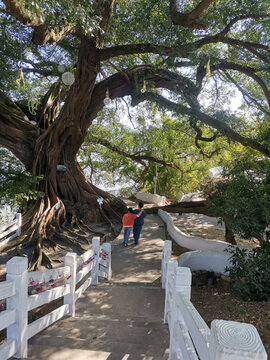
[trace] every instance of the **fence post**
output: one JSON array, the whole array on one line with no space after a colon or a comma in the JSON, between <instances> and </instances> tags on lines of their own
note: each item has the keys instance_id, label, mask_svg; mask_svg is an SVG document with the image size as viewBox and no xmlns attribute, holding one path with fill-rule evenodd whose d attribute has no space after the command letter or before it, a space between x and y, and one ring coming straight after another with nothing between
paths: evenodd
<instances>
[{"instance_id":1,"label":"fence post","mask_svg":"<svg viewBox=\"0 0 270 360\"><path fill-rule=\"evenodd\" d=\"M231 321L219 320L213 320L211 324L210 347L210 360L255 360L267 360L267 354L261 340L256 328L250 324Z\"/></svg>"},{"instance_id":2,"label":"fence post","mask_svg":"<svg viewBox=\"0 0 270 360\"><path fill-rule=\"evenodd\" d=\"M16 231L16 236L20 236L21 234L22 218L22 217L21 213L17 213L16 216L17 221L18 225L18 227Z\"/></svg>"},{"instance_id":3,"label":"fence post","mask_svg":"<svg viewBox=\"0 0 270 360\"><path fill-rule=\"evenodd\" d=\"M182 324L182 328L184 322L179 302L179 296L186 296L190 301L191 295L191 282L192 278L190 268L184 267L180 267L175 264L174 269L174 285L171 291L172 295L172 299L170 309L171 313L170 334L170 352L169 359L175 359L176 354L178 349L179 351L181 348L183 353L185 350L185 335L183 332L183 337L180 339L176 337L177 331L177 327L180 326L180 321ZM189 358L189 355L185 353L187 357L184 356L183 358Z\"/></svg>"},{"instance_id":4,"label":"fence post","mask_svg":"<svg viewBox=\"0 0 270 360\"><path fill-rule=\"evenodd\" d=\"M180 292L190 300L191 298L191 288L192 276L190 268L186 267L181 267L177 266L174 270L175 280L175 291L176 291Z\"/></svg>"},{"instance_id":5,"label":"fence post","mask_svg":"<svg viewBox=\"0 0 270 360\"><path fill-rule=\"evenodd\" d=\"M162 257L161 272L162 288L165 288L166 284L166 272L168 261L169 261L171 257L172 247L172 241L168 240L165 240L164 244Z\"/></svg>"},{"instance_id":6,"label":"fence post","mask_svg":"<svg viewBox=\"0 0 270 360\"><path fill-rule=\"evenodd\" d=\"M28 309L28 270L27 272L28 264L28 259L24 257L19 257L15 256L7 262L6 267L6 273L7 271L6 279L9 281L14 281L16 291L15 295L7 299L7 310L12 309L16 309L16 322L7 328L7 340L16 340L17 346L17 351L14 357L17 358L27 358L27 346L28 348L27 339Z\"/></svg>"},{"instance_id":7,"label":"fence post","mask_svg":"<svg viewBox=\"0 0 270 360\"><path fill-rule=\"evenodd\" d=\"M98 283L98 279L99 263L99 259L100 241L100 237L93 237L92 240L92 248L95 254L94 265L92 269L92 285L97 285Z\"/></svg>"},{"instance_id":8,"label":"fence post","mask_svg":"<svg viewBox=\"0 0 270 360\"><path fill-rule=\"evenodd\" d=\"M172 311L171 310L170 302L170 298L172 295L172 293L173 289L171 289L169 280L171 275L174 273L174 270L177 266L177 260L169 260L169 261L167 264L166 278L165 293L165 300L164 319L164 323L168 323L168 312Z\"/></svg>"},{"instance_id":9,"label":"fence post","mask_svg":"<svg viewBox=\"0 0 270 360\"><path fill-rule=\"evenodd\" d=\"M77 262L76 257L77 257L76 253L70 252L66 254L65 259L65 266L69 266L70 268L70 276L68 280L67 278L67 284L71 285L70 286L70 293L64 296L64 304L68 304L69 306L69 316L74 317L75 317L75 304L76 300L75 300L76 280L76 274Z\"/></svg>"},{"instance_id":10,"label":"fence post","mask_svg":"<svg viewBox=\"0 0 270 360\"><path fill-rule=\"evenodd\" d=\"M108 274L108 275L107 279L110 280L112 276L111 261L111 244L106 242L102 244L102 247L104 250L108 255L108 260L107 258L108 266L106 269L106 270Z\"/></svg>"}]
</instances>

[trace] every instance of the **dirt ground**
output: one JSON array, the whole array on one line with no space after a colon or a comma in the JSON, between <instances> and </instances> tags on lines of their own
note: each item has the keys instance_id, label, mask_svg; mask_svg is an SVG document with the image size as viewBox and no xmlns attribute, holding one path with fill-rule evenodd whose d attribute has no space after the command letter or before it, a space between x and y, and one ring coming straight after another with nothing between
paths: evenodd
<instances>
[{"instance_id":1,"label":"dirt ground","mask_svg":"<svg viewBox=\"0 0 270 360\"><path fill-rule=\"evenodd\" d=\"M190 299L210 328L211 321L215 319L219 319L250 323L254 325L257 329L261 338L269 358L270 358L270 302L247 302L240 299L235 296L229 282L220 278L215 278L213 286L203 285L202 274L199 281L196 281L196 274L193 274L192 295ZM218 224L216 219L207 217L203 215L193 214L183 214L182 216L172 215L175 225L183 231L191 235L198 236L209 239L213 239L224 240L224 227ZM190 250L180 247L177 243L173 242L173 255L176 259L180 254ZM258 245L258 243L243 239L236 238L238 244L250 248Z\"/></svg>"}]
</instances>

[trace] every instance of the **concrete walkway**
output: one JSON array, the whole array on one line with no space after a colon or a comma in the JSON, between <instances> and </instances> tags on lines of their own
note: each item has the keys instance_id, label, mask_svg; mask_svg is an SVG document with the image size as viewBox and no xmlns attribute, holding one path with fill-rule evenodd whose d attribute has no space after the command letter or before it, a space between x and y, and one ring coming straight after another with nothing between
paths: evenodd
<instances>
[{"instance_id":1,"label":"concrete walkway","mask_svg":"<svg viewBox=\"0 0 270 360\"><path fill-rule=\"evenodd\" d=\"M67 318L58 322L34 337L29 342L29 359L42 360L142 360L155 360L168 359L169 334L167 326L163 324L164 296L160 281L162 249L165 237L165 228L161 219L156 215L148 215L145 219L145 223L140 241L136 247L130 239L128 248L123 247L123 230L112 246L112 268L113 276L111 281L101 283L96 287L90 287L76 303L76 318Z\"/></svg>"}]
</instances>

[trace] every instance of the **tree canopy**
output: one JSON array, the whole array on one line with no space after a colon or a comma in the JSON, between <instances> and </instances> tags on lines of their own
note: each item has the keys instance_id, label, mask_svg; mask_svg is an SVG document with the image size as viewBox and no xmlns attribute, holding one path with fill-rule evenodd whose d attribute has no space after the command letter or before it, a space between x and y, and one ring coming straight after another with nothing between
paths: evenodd
<instances>
[{"instance_id":1,"label":"tree canopy","mask_svg":"<svg viewBox=\"0 0 270 360\"><path fill-rule=\"evenodd\" d=\"M225 161L228 153L242 146L256 156L266 158L270 157L269 136L269 48L270 16L267 1L227 0L176 1L146 0L127 1L119 0L66 1L22 0L5 0L0 3L1 58L0 105L0 144L15 155L33 177L42 179L33 189L45 195L30 203L23 220L26 229L31 229L30 239L22 247L34 246L33 238L37 236L32 257L33 267L50 263L45 253L43 238L49 238L47 233L58 231L70 222L83 232L87 223L104 220L113 230L115 218L118 222L125 208L121 202L96 187L87 180L78 162L90 158L90 163L110 171L119 167L134 174L134 182L149 189L156 163L161 166L159 170L163 175L163 188L178 170L177 179L188 189L188 177L202 179L203 167L198 165L203 160L209 163L204 171L213 164L211 159L218 153L221 161ZM131 108L142 108L143 115L134 118L135 130L130 132L118 118L123 116L121 100ZM64 84L62 72L74 74L74 83ZM102 210L97 206L96 199L102 195L105 200ZM231 101L239 94L239 107L231 108ZM106 151L110 151L110 164L105 165ZM89 157L88 143L96 156ZM61 165L67 170L59 173L57 165ZM122 157L114 159L113 153ZM198 166L192 171L195 161Z\"/></svg>"}]
</instances>

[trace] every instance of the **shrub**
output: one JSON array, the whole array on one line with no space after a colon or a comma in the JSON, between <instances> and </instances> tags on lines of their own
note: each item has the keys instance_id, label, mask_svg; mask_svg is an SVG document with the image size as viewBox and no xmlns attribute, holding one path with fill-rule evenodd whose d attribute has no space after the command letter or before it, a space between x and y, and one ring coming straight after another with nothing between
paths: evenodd
<instances>
[{"instance_id":1,"label":"shrub","mask_svg":"<svg viewBox=\"0 0 270 360\"><path fill-rule=\"evenodd\" d=\"M221 219L226 219L226 226L236 234L245 239L258 238L260 241L265 238L265 230L270 222L270 175L268 162L247 163L239 161L235 163L231 169L224 169L223 176L223 181L212 185L205 186L204 193L208 197L210 206L214 213Z\"/></svg>"},{"instance_id":2,"label":"shrub","mask_svg":"<svg viewBox=\"0 0 270 360\"><path fill-rule=\"evenodd\" d=\"M261 246L251 250L230 246L225 250L232 254L230 258L231 262L231 266L225 269L228 271L232 286L236 294L244 300L249 301L266 301L270 300L270 242L268 240L263 242Z\"/></svg>"}]
</instances>

